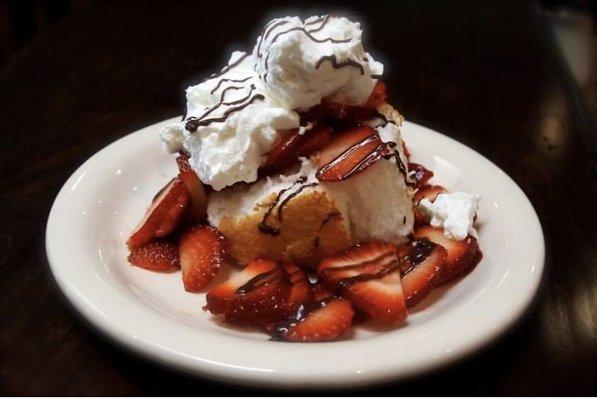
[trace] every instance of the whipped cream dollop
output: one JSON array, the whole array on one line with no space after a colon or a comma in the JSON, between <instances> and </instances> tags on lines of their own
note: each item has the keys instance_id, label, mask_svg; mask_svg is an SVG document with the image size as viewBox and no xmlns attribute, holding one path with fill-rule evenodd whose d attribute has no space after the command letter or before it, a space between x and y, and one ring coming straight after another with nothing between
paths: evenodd
<instances>
[{"instance_id":1,"label":"whipped cream dollop","mask_svg":"<svg viewBox=\"0 0 597 400\"><path fill-rule=\"evenodd\" d=\"M320 103L324 97L347 104L361 104L367 99L383 70L383 64L376 62L362 47L360 25L342 17L323 16L308 18L304 21L296 17L275 18L265 26L251 53L233 52L227 66L197 85L189 87L186 91L186 114L183 121L164 128L160 133L165 150L172 152L183 150L190 155L189 163L203 182L219 190L238 182L254 182L257 178L257 172L263 157L272 147L280 130L299 128L300 120L297 112Z\"/></svg>"},{"instance_id":2,"label":"whipped cream dollop","mask_svg":"<svg viewBox=\"0 0 597 400\"><path fill-rule=\"evenodd\" d=\"M457 240L463 240L469 234L477 236L476 231L473 226L475 216L478 209L480 199L479 195L462 192L455 192L453 193L441 193L437 195L436 199L432 202L427 199L422 199L418 206L421 211L430 217L430 224L435 227L442 227L447 238Z\"/></svg>"}]
</instances>

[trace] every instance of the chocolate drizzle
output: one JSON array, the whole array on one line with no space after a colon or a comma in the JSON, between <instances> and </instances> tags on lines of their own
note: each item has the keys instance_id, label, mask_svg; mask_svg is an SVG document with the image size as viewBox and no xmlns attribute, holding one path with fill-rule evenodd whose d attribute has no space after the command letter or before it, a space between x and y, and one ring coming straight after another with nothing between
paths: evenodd
<instances>
[{"instance_id":1,"label":"chocolate drizzle","mask_svg":"<svg viewBox=\"0 0 597 400\"><path fill-rule=\"evenodd\" d=\"M249 53L244 53L243 55L239 57L236 61L226 66L220 71L216 73L211 74L208 78L204 80L212 79L223 75L229 71L233 68L239 65L244 59L248 57Z\"/></svg>"},{"instance_id":2,"label":"chocolate drizzle","mask_svg":"<svg viewBox=\"0 0 597 400\"><path fill-rule=\"evenodd\" d=\"M227 119L229 115L237 111L244 109L256 100L264 100L264 95L260 94L252 94L255 90L255 85L251 85L251 89L246 97L230 102L224 102L224 96L227 91L231 89L242 89L242 87L229 87L224 90L220 98L220 102L211 107L198 118L194 117L189 118L184 128L190 132L196 131L199 126L204 126L214 122L223 122ZM232 106L234 105L239 105L236 107L232 107L226 110L221 117L208 118L204 118L218 108L222 106Z\"/></svg>"},{"instance_id":3,"label":"chocolate drizzle","mask_svg":"<svg viewBox=\"0 0 597 400\"><path fill-rule=\"evenodd\" d=\"M292 185L286 188L279 191L274 201L268 207L261 221L258 226L260 232L274 236L276 236L280 233L279 229L267 225L267 220L270 215L279 202L284 193L291 189L296 185L306 182L307 178L306 176L300 176Z\"/></svg>"},{"instance_id":4,"label":"chocolate drizzle","mask_svg":"<svg viewBox=\"0 0 597 400\"><path fill-rule=\"evenodd\" d=\"M373 133L360 141L354 144L319 169L316 174L316 178L320 179L331 169L342 162L347 158L351 156L354 152L376 140L380 142L378 146L374 150L370 152L357 163L347 172L341 176L339 180L344 180L349 178L361 171L364 167L380 157L387 148L385 143L382 143L377 133Z\"/></svg>"},{"instance_id":5,"label":"chocolate drizzle","mask_svg":"<svg viewBox=\"0 0 597 400\"><path fill-rule=\"evenodd\" d=\"M294 314L285 321L277 325L273 332L274 339L282 339L289 331L294 326L303 321L313 313L323 308L332 301L338 299L336 296L331 296L323 299L306 304L302 304L298 306Z\"/></svg>"},{"instance_id":6,"label":"chocolate drizzle","mask_svg":"<svg viewBox=\"0 0 597 400\"><path fill-rule=\"evenodd\" d=\"M408 260L404 260L403 266L405 263L407 267L401 271L402 276L406 276L410 272L429 257L436 246L435 244L423 238L424 239L419 239L413 242L409 245L412 247L406 256Z\"/></svg>"},{"instance_id":7,"label":"chocolate drizzle","mask_svg":"<svg viewBox=\"0 0 597 400\"><path fill-rule=\"evenodd\" d=\"M394 152L391 154L384 156L385 159L389 159L393 157L395 158L396 164L400 172L403 176L405 180L405 183L409 183L407 181L407 171L405 166L401 159L399 152L395 148L397 147L397 143L393 142L387 142L387 143L390 147L394 148Z\"/></svg>"},{"instance_id":8,"label":"chocolate drizzle","mask_svg":"<svg viewBox=\"0 0 597 400\"><path fill-rule=\"evenodd\" d=\"M260 50L261 50L261 46L264 40L266 40L269 35L276 27L284 25L291 22L287 20L283 20L275 22L272 20L265 26L261 36L260 37L259 42L257 48L257 54L260 58L262 54Z\"/></svg>"},{"instance_id":9,"label":"chocolate drizzle","mask_svg":"<svg viewBox=\"0 0 597 400\"><path fill-rule=\"evenodd\" d=\"M302 185L296 190L285 198L280 204L277 211L278 218L281 223L283 219L283 209L286 204L305 189L309 187L313 187L318 185L318 183L316 182L312 182L310 183L304 184Z\"/></svg>"},{"instance_id":10,"label":"chocolate drizzle","mask_svg":"<svg viewBox=\"0 0 597 400\"><path fill-rule=\"evenodd\" d=\"M400 263L398 259L393 259L382 266L380 270L374 273L359 274L355 276L342 279L339 281L339 285L345 288L355 283L360 282L364 282L381 278L400 269Z\"/></svg>"},{"instance_id":11,"label":"chocolate drizzle","mask_svg":"<svg viewBox=\"0 0 597 400\"><path fill-rule=\"evenodd\" d=\"M223 84L221 83L228 82L241 83L246 81L250 79L251 78L250 76L243 79L231 79L225 78L220 80L216 86L210 91L210 94L212 94L216 92L218 88Z\"/></svg>"},{"instance_id":12,"label":"chocolate drizzle","mask_svg":"<svg viewBox=\"0 0 597 400\"><path fill-rule=\"evenodd\" d=\"M329 37L323 39L319 39L315 37L310 33L313 31L309 31L302 27L294 27L278 33L271 39L270 45L276 41L280 36L287 34L294 31L298 31L302 32L311 40L316 43L323 43L327 42L336 43L346 43L350 42L353 38L341 39L336 39Z\"/></svg>"},{"instance_id":13,"label":"chocolate drizzle","mask_svg":"<svg viewBox=\"0 0 597 400\"><path fill-rule=\"evenodd\" d=\"M369 76L373 79L377 79L378 80L382 78L382 75L376 74L372 74Z\"/></svg>"},{"instance_id":14,"label":"chocolate drizzle","mask_svg":"<svg viewBox=\"0 0 597 400\"><path fill-rule=\"evenodd\" d=\"M282 278L285 273L277 264L274 268L270 270L260 274L252 278L248 282L236 289L236 294L245 295L254 290L258 288L267 284L272 283Z\"/></svg>"},{"instance_id":15,"label":"chocolate drizzle","mask_svg":"<svg viewBox=\"0 0 597 400\"><path fill-rule=\"evenodd\" d=\"M304 24L305 26L309 26L317 23L321 21L323 21L320 26L316 28L309 31L310 34L315 33L321 31L325 26L329 20L331 16L331 15L328 14L313 21Z\"/></svg>"},{"instance_id":16,"label":"chocolate drizzle","mask_svg":"<svg viewBox=\"0 0 597 400\"><path fill-rule=\"evenodd\" d=\"M351 59L347 59L341 62L338 61L335 55L330 55L328 56L324 56L319 59L315 65L316 68L319 68L325 61L329 61L334 69L337 69L349 66L351 66L359 69L362 76L365 72L363 65L356 61Z\"/></svg>"}]
</instances>

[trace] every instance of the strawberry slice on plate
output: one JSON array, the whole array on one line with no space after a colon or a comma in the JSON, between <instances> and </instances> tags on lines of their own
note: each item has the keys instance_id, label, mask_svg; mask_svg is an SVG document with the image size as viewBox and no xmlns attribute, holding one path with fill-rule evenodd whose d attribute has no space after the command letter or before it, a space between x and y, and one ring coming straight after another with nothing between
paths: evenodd
<instances>
[{"instance_id":1,"label":"strawberry slice on plate","mask_svg":"<svg viewBox=\"0 0 597 400\"><path fill-rule=\"evenodd\" d=\"M426 184L434 175L434 173L426 168L422 165L415 163L408 162L408 168L409 174L412 179L414 179L416 187L420 187Z\"/></svg>"},{"instance_id":2,"label":"strawberry slice on plate","mask_svg":"<svg viewBox=\"0 0 597 400\"><path fill-rule=\"evenodd\" d=\"M400 265L395 246L388 243L373 241L354 246L339 255L325 258L318 267L318 275L323 282L337 290L356 307L375 320L392 323L403 321L407 315L405 300L401 284Z\"/></svg>"},{"instance_id":3,"label":"strawberry slice on plate","mask_svg":"<svg viewBox=\"0 0 597 400\"><path fill-rule=\"evenodd\" d=\"M415 206L414 211L415 223L429 223L429 218L426 214L419 210L417 206L423 198L433 202L439 194L443 193L447 193L447 190L441 186L435 185L423 185L414 193L413 198L413 203Z\"/></svg>"},{"instance_id":4,"label":"strawberry slice on plate","mask_svg":"<svg viewBox=\"0 0 597 400\"><path fill-rule=\"evenodd\" d=\"M429 294L429 293L439 282L442 276L445 267L444 263L447 255L446 251L443 247L423 238L403 245L398 248L398 254L402 276L402 281L401 281L407 307L413 307Z\"/></svg>"},{"instance_id":5,"label":"strawberry slice on plate","mask_svg":"<svg viewBox=\"0 0 597 400\"><path fill-rule=\"evenodd\" d=\"M134 265L148 270L161 272L168 271L180 268L179 254L177 245L169 241L160 239L155 239L131 251L128 257L128 261Z\"/></svg>"},{"instance_id":6,"label":"strawberry slice on plate","mask_svg":"<svg viewBox=\"0 0 597 400\"><path fill-rule=\"evenodd\" d=\"M297 342L315 342L335 340L350 329L354 312L349 302L343 299L336 297L329 297L324 299L312 302L306 305L299 306L295 314L281 323L276 324L272 331L275 338L281 340Z\"/></svg>"},{"instance_id":7,"label":"strawberry slice on plate","mask_svg":"<svg viewBox=\"0 0 597 400\"><path fill-rule=\"evenodd\" d=\"M416 228L413 233L413 237L417 239L424 238L441 246L446 249L447 253L444 270L438 283L442 284L459 277L471 271L480 261L482 257L482 253L475 238L469 235L463 240L459 241L450 239L444 236L442 228L438 228L427 225L423 225Z\"/></svg>"},{"instance_id":8,"label":"strawberry slice on plate","mask_svg":"<svg viewBox=\"0 0 597 400\"><path fill-rule=\"evenodd\" d=\"M184 231L179 240L180 263L182 270L182 278L186 292L198 292L206 288L220 270L223 263L225 252L225 238L216 228L209 226L196 226Z\"/></svg>"},{"instance_id":9,"label":"strawberry slice on plate","mask_svg":"<svg viewBox=\"0 0 597 400\"><path fill-rule=\"evenodd\" d=\"M193 221L197 223L202 223L206 221L207 215L207 196L205 192L203 184L191 167L188 161L189 157L186 153L180 153L176 160L180 172L180 176L185 185L190 196L190 200L191 204L189 214Z\"/></svg>"},{"instance_id":10,"label":"strawberry slice on plate","mask_svg":"<svg viewBox=\"0 0 597 400\"><path fill-rule=\"evenodd\" d=\"M317 164L319 168L316 174L317 179L321 181L340 181L345 180L361 172L378 161L383 157L390 154L390 150L386 144L382 142L378 134L373 128L366 126L360 126L334 134L330 143L321 151L317 160Z\"/></svg>"},{"instance_id":11,"label":"strawberry slice on plate","mask_svg":"<svg viewBox=\"0 0 597 400\"><path fill-rule=\"evenodd\" d=\"M166 236L176 228L184 216L188 208L190 202L188 192L181 178L177 177L170 182L167 186L160 191L142 220L127 241L127 245L131 250L137 248L148 242L153 238Z\"/></svg>"},{"instance_id":12,"label":"strawberry slice on plate","mask_svg":"<svg viewBox=\"0 0 597 400\"><path fill-rule=\"evenodd\" d=\"M288 298L291 287L287 273L277 262L264 258L252 260L243 270L233 273L229 280L214 287L207 294L207 303L204 309L218 315L224 315L229 322L242 323L264 326L281 319L287 311L285 304Z\"/></svg>"},{"instance_id":13,"label":"strawberry slice on plate","mask_svg":"<svg viewBox=\"0 0 597 400\"><path fill-rule=\"evenodd\" d=\"M289 314L295 311L298 306L309 303L313 300L313 293L311 285L305 272L294 264L284 263L283 267L288 275L291 286L285 306L287 307Z\"/></svg>"}]
</instances>

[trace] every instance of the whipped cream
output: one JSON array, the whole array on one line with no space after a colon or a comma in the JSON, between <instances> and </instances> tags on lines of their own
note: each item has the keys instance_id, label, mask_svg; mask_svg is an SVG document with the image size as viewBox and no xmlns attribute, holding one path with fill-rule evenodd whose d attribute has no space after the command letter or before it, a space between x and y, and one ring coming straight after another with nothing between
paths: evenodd
<instances>
[{"instance_id":1,"label":"whipped cream","mask_svg":"<svg viewBox=\"0 0 597 400\"><path fill-rule=\"evenodd\" d=\"M269 152L278 136L278 130L300 128L300 119L297 111L317 105L324 96L346 104L361 104L367 99L383 70L383 65L375 61L362 47L360 25L342 17L309 17L305 22L296 17L276 18L266 25L251 53L233 52L227 66L197 85L186 89L187 111L184 120L165 128L160 133L164 149L169 152L184 150L190 155L189 163L202 182L220 190L235 183L255 181L263 155Z\"/></svg>"},{"instance_id":2,"label":"whipped cream","mask_svg":"<svg viewBox=\"0 0 597 400\"><path fill-rule=\"evenodd\" d=\"M324 97L346 104L361 104L365 102L383 71L383 65L373 60L370 54L366 53L362 44L362 32L359 24L342 17L329 16L311 17L303 21L297 17L287 17L273 20L267 24L258 39L253 54L256 63L255 70L262 79L268 95L278 103L289 109L306 109L319 104Z\"/></svg>"},{"instance_id":3,"label":"whipped cream","mask_svg":"<svg viewBox=\"0 0 597 400\"><path fill-rule=\"evenodd\" d=\"M457 240L464 240L469 233L476 238L476 231L473 226L475 216L479 205L480 197L479 195L462 192L455 192L453 193L442 193L437 195L436 199L432 202L427 199L422 199L418 206L420 210L431 218L430 224L435 227L442 227L447 238Z\"/></svg>"}]
</instances>

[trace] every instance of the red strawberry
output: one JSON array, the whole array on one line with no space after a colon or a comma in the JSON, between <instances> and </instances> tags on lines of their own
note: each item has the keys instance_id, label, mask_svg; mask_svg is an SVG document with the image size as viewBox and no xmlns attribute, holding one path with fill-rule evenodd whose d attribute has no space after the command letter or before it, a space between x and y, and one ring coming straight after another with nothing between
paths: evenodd
<instances>
[{"instance_id":1,"label":"red strawberry","mask_svg":"<svg viewBox=\"0 0 597 400\"><path fill-rule=\"evenodd\" d=\"M189 205L189 195L186 188L179 176L178 177L168 184L159 194L146 213L143 219L129 238L127 244L130 249L135 249L148 242L153 238L166 236L174 230L182 219Z\"/></svg>"},{"instance_id":2,"label":"red strawberry","mask_svg":"<svg viewBox=\"0 0 597 400\"><path fill-rule=\"evenodd\" d=\"M295 311L299 305L310 303L313 299L313 294L311 285L305 272L293 264L285 263L284 262L283 267L288 274L291 286L285 306L288 308L289 314Z\"/></svg>"},{"instance_id":3,"label":"red strawberry","mask_svg":"<svg viewBox=\"0 0 597 400\"><path fill-rule=\"evenodd\" d=\"M378 115L377 110L373 107L357 106L342 104L324 99L320 104L313 107L301 115L301 119L304 121L311 121L332 120L346 124L351 124L360 123L374 118Z\"/></svg>"},{"instance_id":4,"label":"red strawberry","mask_svg":"<svg viewBox=\"0 0 597 400\"><path fill-rule=\"evenodd\" d=\"M350 329L354 313L350 304L346 300L335 297L328 297L328 298L317 301L301 306L297 309L296 314L281 323L277 324L273 330L274 337L283 340L297 342L315 342L335 340Z\"/></svg>"},{"instance_id":5,"label":"red strawberry","mask_svg":"<svg viewBox=\"0 0 597 400\"><path fill-rule=\"evenodd\" d=\"M175 244L168 241L158 239L145 244L131 251L128 258L129 262L134 265L149 270L162 272L180 268L179 255L178 248Z\"/></svg>"},{"instance_id":6,"label":"red strawberry","mask_svg":"<svg viewBox=\"0 0 597 400\"><path fill-rule=\"evenodd\" d=\"M361 172L384 156L389 154L390 150L381 140L379 136L373 128L367 126L363 126L346 130L340 133L333 135L332 140L327 147L322 150L317 161L319 168L316 174L317 179L321 181L341 181L349 178Z\"/></svg>"},{"instance_id":7,"label":"red strawberry","mask_svg":"<svg viewBox=\"0 0 597 400\"><path fill-rule=\"evenodd\" d=\"M182 270L182 277L186 292L198 292L206 288L220 270L223 262L225 251L225 238L216 228L209 226L196 226L187 230L181 235L179 243L180 262Z\"/></svg>"},{"instance_id":8,"label":"red strawberry","mask_svg":"<svg viewBox=\"0 0 597 400\"><path fill-rule=\"evenodd\" d=\"M261 258L251 261L244 269L233 274L229 280L214 287L207 295L207 305L203 308L215 314L223 314L229 322L253 324L264 326L283 317L287 310L284 306L288 298L290 290L290 285L286 271L277 263L273 260Z\"/></svg>"},{"instance_id":9,"label":"red strawberry","mask_svg":"<svg viewBox=\"0 0 597 400\"><path fill-rule=\"evenodd\" d=\"M296 150L297 156L302 157L306 157L317 151L324 149L330 143L332 136L332 130L323 124L316 124L313 128L307 131L303 134L303 138Z\"/></svg>"},{"instance_id":10,"label":"red strawberry","mask_svg":"<svg viewBox=\"0 0 597 400\"><path fill-rule=\"evenodd\" d=\"M416 207L420 202L424 198L432 202L434 201L438 194L447 192L446 189L441 186L425 185L418 189L413 196L413 203L415 206L414 211L415 223L425 223L429 222L428 216L421 211Z\"/></svg>"},{"instance_id":11,"label":"red strawberry","mask_svg":"<svg viewBox=\"0 0 597 400\"><path fill-rule=\"evenodd\" d=\"M446 250L442 247L425 239L419 239L404 245L398 248L398 256L400 260L400 267L402 275L402 281L401 281L407 307L413 307L425 297L439 282L444 271L444 264L447 254Z\"/></svg>"},{"instance_id":12,"label":"red strawberry","mask_svg":"<svg viewBox=\"0 0 597 400\"><path fill-rule=\"evenodd\" d=\"M307 156L314 152L322 149L328 144L331 138L331 130L322 124L318 124L300 136L297 129L280 132L280 138L267 155L263 164L260 169L261 174L270 174L291 166L297 162L299 157Z\"/></svg>"},{"instance_id":13,"label":"red strawberry","mask_svg":"<svg viewBox=\"0 0 597 400\"><path fill-rule=\"evenodd\" d=\"M458 241L446 238L443 233L443 229L432 227L428 225L423 225L414 230L413 235L416 239L425 238L445 248L447 252L447 256L445 262L445 267L439 283L444 283L456 278L469 272L481 261L482 254L475 238L469 235L463 241Z\"/></svg>"},{"instance_id":14,"label":"red strawberry","mask_svg":"<svg viewBox=\"0 0 597 400\"><path fill-rule=\"evenodd\" d=\"M387 322L398 322L404 320L407 314L403 291L401 285L399 262L394 245L382 242L370 242L351 247L340 255L325 258L320 264L318 270L319 276L323 282L336 289L355 306L375 320Z\"/></svg>"},{"instance_id":15,"label":"red strawberry","mask_svg":"<svg viewBox=\"0 0 597 400\"><path fill-rule=\"evenodd\" d=\"M409 174L415 181L415 186L420 187L426 184L426 182L434 176L434 173L423 166L419 164L415 163L408 163L408 168Z\"/></svg>"},{"instance_id":16,"label":"red strawberry","mask_svg":"<svg viewBox=\"0 0 597 400\"><path fill-rule=\"evenodd\" d=\"M387 92L385 83L379 80L374 87L369 97L365 103L364 107L376 108L386 102L387 96Z\"/></svg>"},{"instance_id":17,"label":"red strawberry","mask_svg":"<svg viewBox=\"0 0 597 400\"><path fill-rule=\"evenodd\" d=\"M204 189L203 184L193 170L188 162L188 155L181 153L176 159L180 174L190 196L191 202L190 215L194 222L201 223L205 222L207 217L207 196Z\"/></svg>"}]
</instances>

